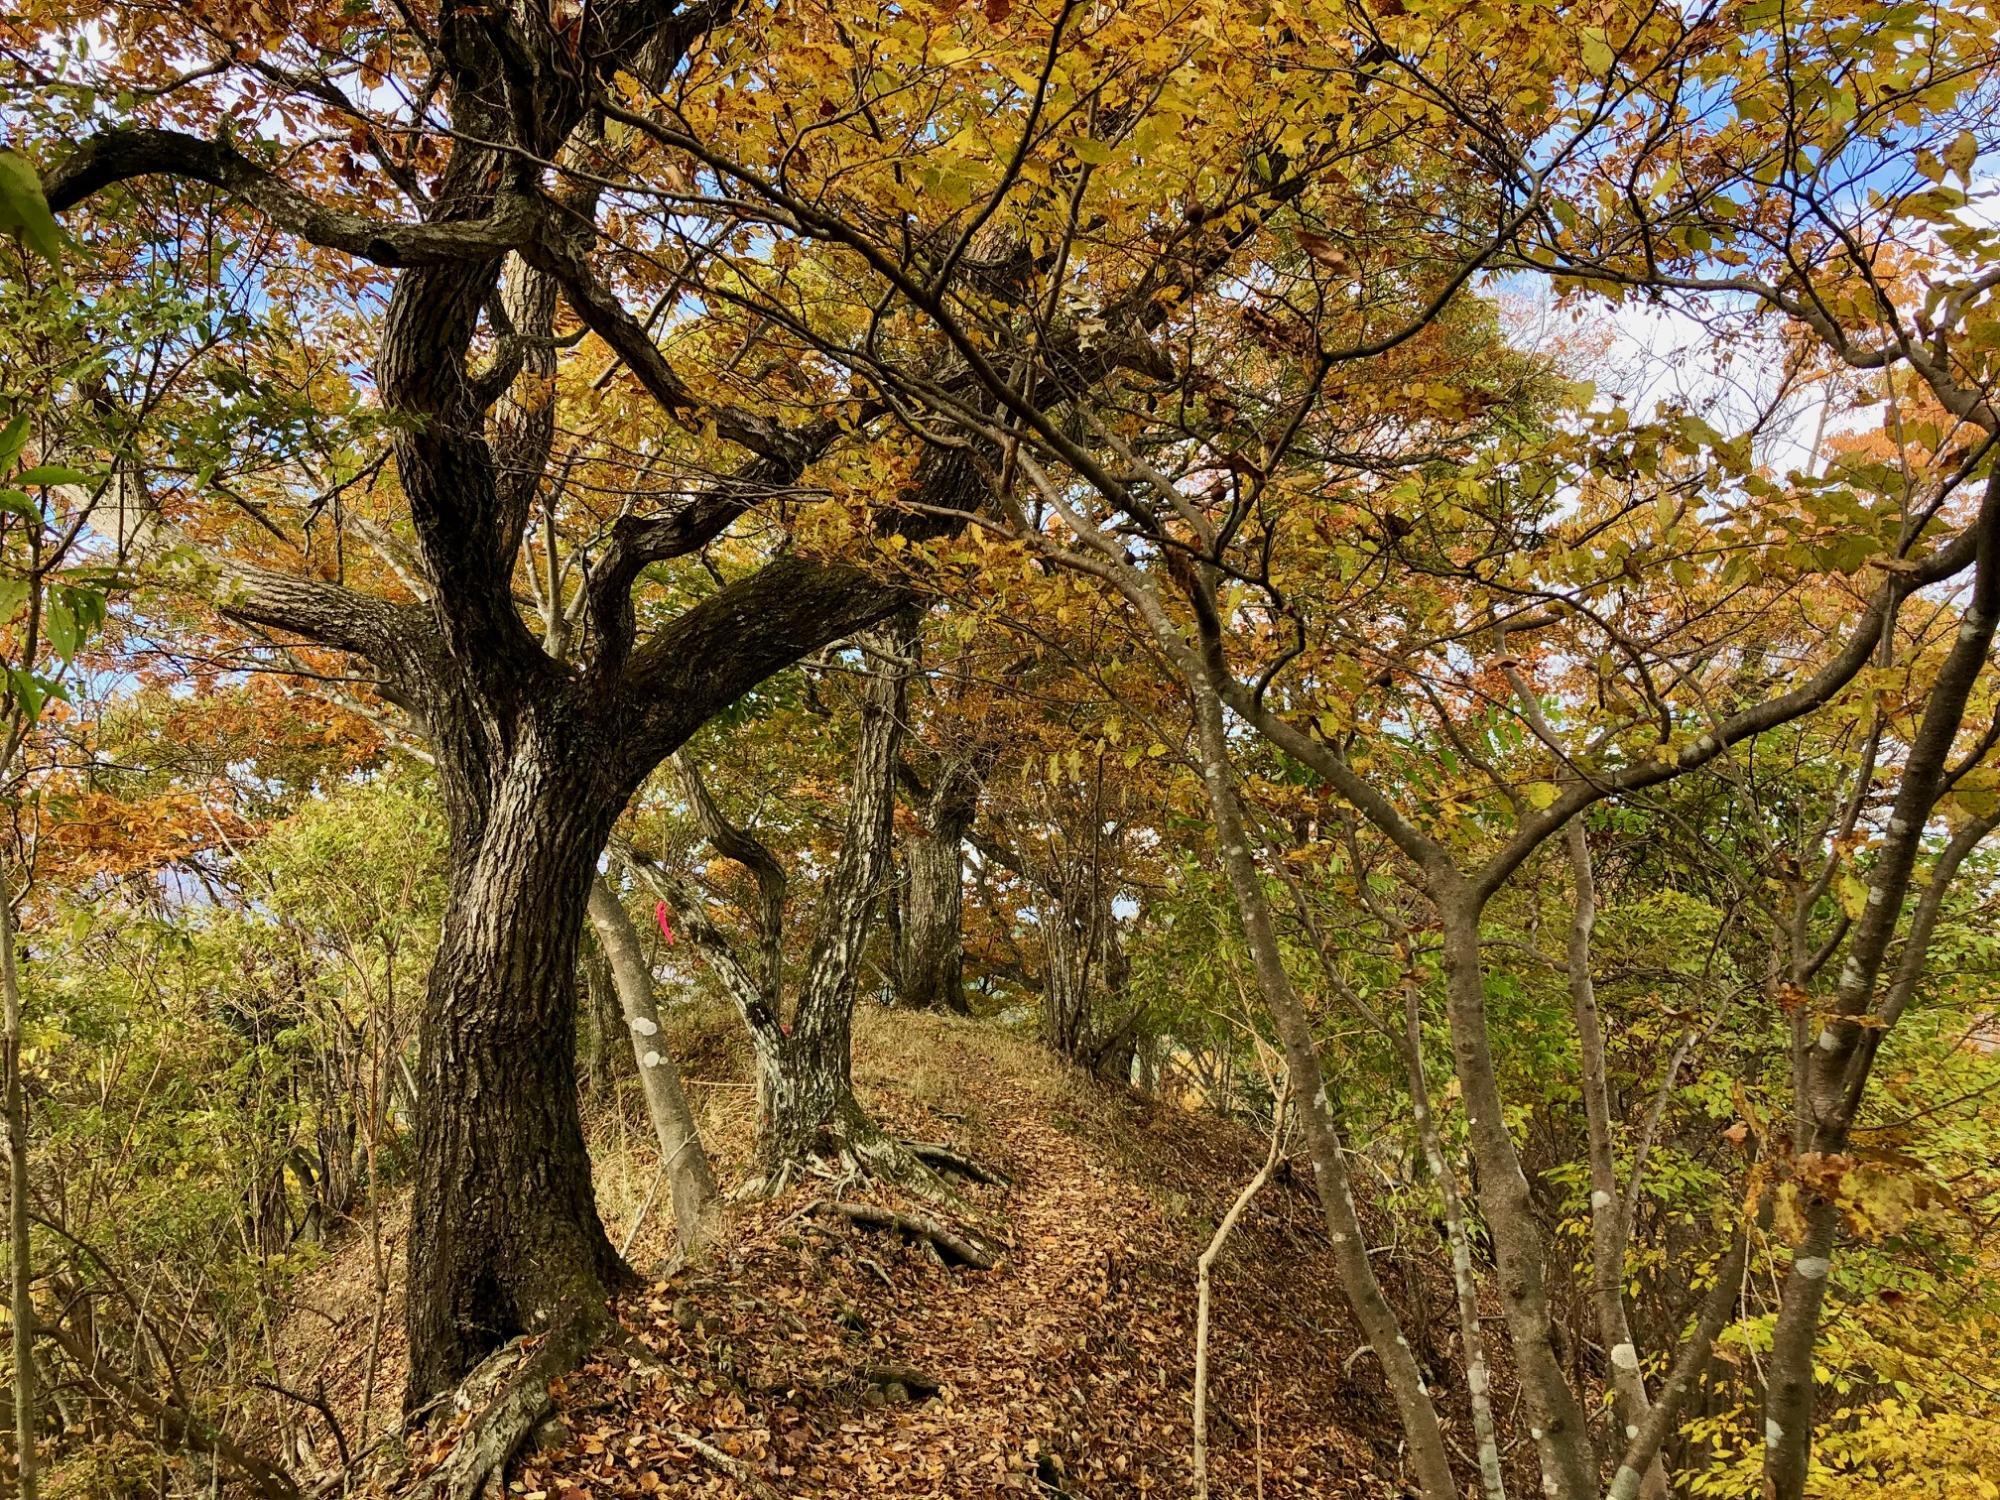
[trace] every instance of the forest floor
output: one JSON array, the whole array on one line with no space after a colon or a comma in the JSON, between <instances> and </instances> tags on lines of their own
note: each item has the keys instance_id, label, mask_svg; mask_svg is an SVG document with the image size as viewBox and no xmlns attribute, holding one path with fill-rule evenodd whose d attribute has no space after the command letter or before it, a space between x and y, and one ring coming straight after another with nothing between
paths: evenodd
<instances>
[{"instance_id":1,"label":"forest floor","mask_svg":"<svg viewBox=\"0 0 2000 1500\"><path fill-rule=\"evenodd\" d=\"M855 1048L860 1097L884 1126L907 1138L944 1143L1012 1179L1006 1186L965 1186L966 1208L953 1214L878 1191L868 1197L980 1228L1004 1247L991 1271L948 1266L930 1245L821 1213L810 1183L780 1200L732 1207L722 1244L697 1266L663 1272L671 1227L655 1202L627 1252L647 1282L618 1309L625 1333L557 1388L559 1423L511 1469L506 1492L533 1500L632 1497L1068 1496L1078 1500L1190 1495L1196 1260L1228 1204L1261 1163L1267 1144L1245 1128L1076 1077L1033 1045L988 1024L864 1009ZM1302 1178L1283 1170L1240 1221L1215 1274L1210 1364L1210 1487L1217 1498L1404 1495L1394 1412L1332 1276L1316 1204ZM326 1351L327 1399L355 1434L375 1300L372 1255L364 1232L304 1288L315 1315L296 1324L300 1342ZM684 1034L687 1077L726 1186L750 1151L751 1123L743 1062L715 1027ZM1440 1367L1453 1362L1449 1285L1437 1245L1383 1252L1377 1267L1422 1353ZM600 1196L614 1241L623 1240L655 1174L644 1120L606 1109L595 1122ZM402 1376L398 1330L385 1329L371 1404L378 1423L392 1418ZM450 1444L450 1423L413 1455L418 1473ZM384 1233L394 1273L402 1225L390 1222ZM1449 1413L1462 1447L1470 1424Z\"/></svg>"}]
</instances>

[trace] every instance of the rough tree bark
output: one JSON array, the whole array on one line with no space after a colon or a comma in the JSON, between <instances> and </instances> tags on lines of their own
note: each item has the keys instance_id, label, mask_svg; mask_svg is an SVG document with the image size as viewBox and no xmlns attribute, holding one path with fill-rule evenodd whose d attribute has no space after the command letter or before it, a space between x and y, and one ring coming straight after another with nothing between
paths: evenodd
<instances>
[{"instance_id":1,"label":"rough tree bark","mask_svg":"<svg viewBox=\"0 0 2000 1500\"><path fill-rule=\"evenodd\" d=\"M1101 765L1083 841L1052 841L1039 857L1031 858L989 833L968 835L982 855L1036 888L1042 946L1040 1033L1043 1044L1056 1055L1103 1078L1129 1081L1141 1015L1136 1009L1117 1015L1130 969L1113 907L1118 850L1107 850Z\"/></svg>"},{"instance_id":2,"label":"rough tree bark","mask_svg":"<svg viewBox=\"0 0 2000 1500\"><path fill-rule=\"evenodd\" d=\"M1117 1016L1129 968L1113 906L1123 843L1122 822L1109 831L1102 759L1093 778L1081 847L1054 849L1038 883L1049 898L1049 920L1044 924L1045 950L1044 1041L1056 1054L1100 1076L1129 1078L1133 1016Z\"/></svg>"},{"instance_id":3,"label":"rough tree bark","mask_svg":"<svg viewBox=\"0 0 2000 1500\"><path fill-rule=\"evenodd\" d=\"M573 1056L576 949L589 870L625 797L603 784L595 760L556 730L522 737L497 776L459 766L443 778L455 837L450 897L420 1024L415 1201L425 1205L409 1247L411 1393L445 1389L492 1348L515 1334L594 1315L623 1269L596 1216L589 1160L577 1111Z\"/></svg>"},{"instance_id":4,"label":"rough tree bark","mask_svg":"<svg viewBox=\"0 0 2000 1500\"><path fill-rule=\"evenodd\" d=\"M916 664L917 615L908 609L860 640L868 664L840 855L820 888L815 934L796 1004L785 1004L781 940L788 882L776 857L751 832L728 821L689 760L680 761L683 784L702 834L718 853L748 868L756 878L760 897L754 921L756 955L750 958L709 913L703 891L688 876L637 855L632 863L677 910L682 932L732 997L752 1041L759 1112L759 1179L750 1190L775 1193L810 1159L830 1162L849 1172L915 1176L920 1170L901 1146L878 1131L854 1096L851 1076L853 1011L874 908L889 867L898 754L903 733L907 684Z\"/></svg>"},{"instance_id":5,"label":"rough tree bark","mask_svg":"<svg viewBox=\"0 0 2000 1500\"><path fill-rule=\"evenodd\" d=\"M229 141L167 129L112 128L87 139L43 184L58 215L121 184L157 175L206 186L275 229L363 263L398 269L376 348L376 377L414 538L415 605L169 543L150 551L173 586L207 595L232 619L366 659L386 696L414 714L434 746L452 825L450 893L442 946L420 1025L424 1085L465 1094L419 1101L417 1155L443 1198L417 1218L408 1296L412 1405L426 1401L497 1341L582 1313L616 1271L583 1180L574 1086L573 984L556 970L573 961L595 847L642 779L706 721L770 672L881 620L906 601L906 591L860 570L783 555L638 641L632 590L650 566L695 553L853 432L891 414L887 399L791 426L693 389L592 263L590 193L548 189L548 168L595 116L621 119L670 149L704 150L655 118L615 103L605 88L622 74L661 80L702 34L728 21L730 0L602 0L574 15L529 5L445 6L431 31L445 121L430 138L445 154L415 223L317 199ZM541 317L553 289L676 425L709 432L751 455L740 468L657 512L621 516L594 557L573 620L580 647L558 662L524 627L513 601L525 519L547 471L552 418L543 399L547 347L513 321ZM883 523L912 538L943 533L986 494L978 463L948 448L920 464L912 507ZM1076 390L1125 363L1157 363L1146 337L1167 315L1149 290L1105 319L1119 333L1090 345L1064 338L1063 384ZM169 536L139 485L111 508L121 546ZM947 377L973 397L986 376L969 367ZM472 368L481 325L491 337L491 361ZM1227 258L1220 251L1193 268L1205 278ZM445 1162L471 1176L445 1181Z\"/></svg>"},{"instance_id":6,"label":"rough tree bark","mask_svg":"<svg viewBox=\"0 0 2000 1500\"><path fill-rule=\"evenodd\" d=\"M230 618L362 657L376 669L383 694L410 711L432 745L450 825L448 910L419 1025L418 1177L406 1307L412 1407L454 1383L495 1346L517 1334L562 1327L566 1349L599 1318L620 1267L595 1213L574 1090L574 961L592 867L616 816L644 777L702 724L767 674L892 612L904 592L858 570L782 556L638 641L631 590L647 566L698 550L840 439L842 425L827 419L787 431L760 414L697 398L598 277L579 246L590 216L544 196L541 170L589 120L600 86L623 70L658 77L728 6L609 0L584 11L578 36L534 8L447 8L438 24L451 145L420 224L398 224L326 207L228 143L166 130L110 130L87 142L46 181L50 207L60 213L121 182L159 174L208 184L284 231L374 264L399 268L379 333L375 372L414 537L419 602L407 605L207 552L194 562L136 482L113 509L121 548L166 567L169 582L209 595ZM660 406L682 421L692 412L751 456L742 468L658 515L630 515L614 525L575 604L584 648L559 661L525 627L512 598L524 527L547 467L553 419L540 390L509 396L518 381L545 377L548 347L519 330L545 327L556 295L610 344ZM933 512L962 502L961 476L944 466L919 485ZM492 362L475 370L471 354L483 319L494 336Z\"/></svg>"},{"instance_id":7,"label":"rough tree bark","mask_svg":"<svg viewBox=\"0 0 2000 1500\"><path fill-rule=\"evenodd\" d=\"M976 818L979 788L976 766L960 760L942 766L928 789L916 789L918 829L904 837L902 848L904 878L897 913L897 999L904 1007L969 1013L963 986L963 844Z\"/></svg>"},{"instance_id":8,"label":"rough tree bark","mask_svg":"<svg viewBox=\"0 0 2000 1500\"><path fill-rule=\"evenodd\" d=\"M1044 940L1044 991L1041 1009L1042 1042L1057 1056L1073 1062L1082 1059L1092 1020L1092 981L1100 952L1099 925L1092 892L1060 887L1051 891L1047 918L1038 925Z\"/></svg>"}]
</instances>

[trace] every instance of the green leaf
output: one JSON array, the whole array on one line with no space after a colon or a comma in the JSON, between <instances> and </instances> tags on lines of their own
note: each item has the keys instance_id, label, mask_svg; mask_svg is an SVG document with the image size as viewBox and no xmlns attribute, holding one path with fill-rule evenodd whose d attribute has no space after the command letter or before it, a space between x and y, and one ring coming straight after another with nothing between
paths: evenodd
<instances>
[{"instance_id":1,"label":"green leaf","mask_svg":"<svg viewBox=\"0 0 2000 1500\"><path fill-rule=\"evenodd\" d=\"M6 674L7 681L25 722L32 723L38 718L42 707L49 698L67 698L60 684L22 669L10 669Z\"/></svg>"},{"instance_id":2,"label":"green leaf","mask_svg":"<svg viewBox=\"0 0 2000 1500\"><path fill-rule=\"evenodd\" d=\"M40 465L24 471L14 477L14 483L22 485L81 485L93 483L97 476L70 467L58 465Z\"/></svg>"},{"instance_id":3,"label":"green leaf","mask_svg":"<svg viewBox=\"0 0 2000 1500\"><path fill-rule=\"evenodd\" d=\"M48 640L60 658L66 661L73 657L80 638L79 626L67 601L52 595L48 601L43 623Z\"/></svg>"},{"instance_id":4,"label":"green leaf","mask_svg":"<svg viewBox=\"0 0 2000 1500\"><path fill-rule=\"evenodd\" d=\"M11 466L24 447L29 433L29 420L26 414L19 414L9 421L4 428L0 428L0 470Z\"/></svg>"},{"instance_id":5,"label":"green leaf","mask_svg":"<svg viewBox=\"0 0 2000 1500\"><path fill-rule=\"evenodd\" d=\"M51 266L60 269L66 238L48 206L39 175L31 162L18 152L0 148L0 232L16 234Z\"/></svg>"},{"instance_id":6,"label":"green leaf","mask_svg":"<svg viewBox=\"0 0 2000 1500\"><path fill-rule=\"evenodd\" d=\"M58 586L61 596L76 620L81 633L87 635L103 625L107 611L107 602L104 592L100 589L66 583Z\"/></svg>"}]
</instances>

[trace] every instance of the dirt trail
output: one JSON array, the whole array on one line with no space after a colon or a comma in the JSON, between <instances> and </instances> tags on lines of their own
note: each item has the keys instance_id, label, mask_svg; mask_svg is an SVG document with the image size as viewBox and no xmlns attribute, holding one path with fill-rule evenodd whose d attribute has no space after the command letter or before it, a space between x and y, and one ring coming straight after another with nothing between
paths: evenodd
<instances>
[{"instance_id":1,"label":"dirt trail","mask_svg":"<svg viewBox=\"0 0 2000 1500\"><path fill-rule=\"evenodd\" d=\"M865 1099L885 1124L910 1137L943 1140L1013 1177L1009 1188L967 1187L968 1215L1002 1237L1006 1254L991 1272L947 1268L928 1246L809 1211L812 1190L733 1214L729 1246L710 1264L659 1283L622 1309L642 1356L607 1352L559 1391L566 1434L557 1446L523 1460L509 1492L546 1500L661 1495L877 1496L1072 1496L1079 1500L1188 1494L1194 1258L1218 1214L1262 1154L1250 1133L1073 1080L1030 1046L986 1027L903 1016L874 1016L861 1032L859 1077ZM1295 1185L1278 1183L1247 1217L1219 1278L1212 1384L1212 1491L1218 1498L1399 1495L1395 1439L1372 1361L1361 1355L1317 1243L1314 1208Z\"/></svg>"}]
</instances>

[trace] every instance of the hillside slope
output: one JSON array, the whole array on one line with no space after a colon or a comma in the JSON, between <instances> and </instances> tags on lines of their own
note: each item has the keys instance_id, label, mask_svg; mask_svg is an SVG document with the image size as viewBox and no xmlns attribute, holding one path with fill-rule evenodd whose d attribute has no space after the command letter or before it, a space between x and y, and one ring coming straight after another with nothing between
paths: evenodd
<instances>
[{"instance_id":1,"label":"hillside slope","mask_svg":"<svg viewBox=\"0 0 2000 1500\"><path fill-rule=\"evenodd\" d=\"M865 1009L859 1028L855 1071L862 1096L883 1123L908 1138L945 1143L1010 1178L1006 1186L969 1186L958 1222L981 1226L1004 1247L993 1270L949 1266L929 1244L829 1214L809 1186L777 1201L733 1208L723 1245L698 1266L659 1273L667 1247L655 1208L631 1246L632 1263L655 1272L619 1309L625 1333L558 1389L559 1418L511 1471L508 1493L557 1500L633 1496L1072 1496L1079 1500L1189 1495L1196 1259L1228 1204L1261 1162L1265 1144L1246 1129L1081 1080L1029 1044L989 1025ZM1272 1499L1403 1494L1393 1411L1334 1282L1310 1192L1286 1171L1240 1221L1216 1275L1210 1385L1212 1494ZM684 1038L697 1061L688 1068L726 1184L750 1144L740 1059L706 1026ZM1429 1360L1454 1363L1448 1329L1434 1321L1451 1296L1434 1244L1381 1255L1379 1269ZM641 1124L600 1119L607 1223L622 1238L653 1170ZM362 1331L365 1274L351 1262L322 1282L317 1337L350 1347ZM449 1424L410 1455L417 1476L451 1445ZM376 1386L393 1394L402 1375L389 1340ZM352 1377L333 1399L353 1406Z\"/></svg>"}]
</instances>

